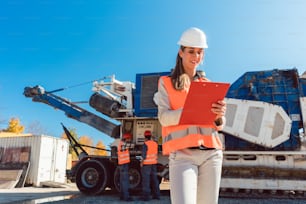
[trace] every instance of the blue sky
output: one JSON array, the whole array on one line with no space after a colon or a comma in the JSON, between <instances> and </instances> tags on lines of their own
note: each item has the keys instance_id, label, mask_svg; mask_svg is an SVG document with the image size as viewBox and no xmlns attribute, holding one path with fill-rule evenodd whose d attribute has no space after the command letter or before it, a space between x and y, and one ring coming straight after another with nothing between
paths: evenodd
<instances>
[{"instance_id":1,"label":"blue sky","mask_svg":"<svg viewBox=\"0 0 306 204\"><path fill-rule=\"evenodd\" d=\"M135 82L136 73L169 71L174 65L178 47L176 43L184 30L193 26L203 29L207 35L209 48L206 50L205 63L199 68L204 70L209 78L214 81L233 82L247 71L297 68L301 75L306 69L306 11L306 0L218 0L214 1L196 0L181 1L173 0L79 0L72 1L48 0L1 0L0 6L0 129L5 129L10 118L17 116L26 127L38 121L48 135L59 137L63 131L60 124L62 121L67 127L76 129L79 136L86 135L92 137L94 141L101 140L107 145L113 140L89 126L66 117L63 112L41 103L35 103L23 96L23 87L41 85L48 91L66 87L70 87L114 74L118 80ZM56 94L74 101L88 101L92 93L90 82L85 85L67 89ZM86 107L90 112L98 113L91 108Z\"/></svg>"}]
</instances>

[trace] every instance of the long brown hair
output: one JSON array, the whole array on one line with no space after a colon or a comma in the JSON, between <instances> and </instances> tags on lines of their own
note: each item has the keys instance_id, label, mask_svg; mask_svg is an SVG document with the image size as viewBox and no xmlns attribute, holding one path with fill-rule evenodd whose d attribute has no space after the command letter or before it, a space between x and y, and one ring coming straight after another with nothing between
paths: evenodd
<instances>
[{"instance_id":1,"label":"long brown hair","mask_svg":"<svg viewBox=\"0 0 306 204\"><path fill-rule=\"evenodd\" d=\"M176 64L171 74L171 79L173 87L177 90L183 90L187 79L182 79L185 78L184 75L185 73L184 68L182 63L182 59L178 52L176 59ZM182 46L180 48L183 52L185 48L186 47Z\"/></svg>"},{"instance_id":2,"label":"long brown hair","mask_svg":"<svg viewBox=\"0 0 306 204\"><path fill-rule=\"evenodd\" d=\"M178 52L176 59L176 64L174 68L171 72L171 81L174 88L174 89L179 90L183 90L187 87L189 87L190 82L191 84L189 76L186 74L182 63L182 59ZM205 78L205 72L201 70L198 70L197 69L195 78ZM183 52L185 48L184 46L180 46L180 48Z\"/></svg>"}]
</instances>

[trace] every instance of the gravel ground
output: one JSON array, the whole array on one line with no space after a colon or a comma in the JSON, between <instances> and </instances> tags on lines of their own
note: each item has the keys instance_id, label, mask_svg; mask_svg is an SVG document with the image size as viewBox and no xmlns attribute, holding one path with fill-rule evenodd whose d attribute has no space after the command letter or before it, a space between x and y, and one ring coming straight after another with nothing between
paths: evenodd
<instances>
[{"instance_id":1,"label":"gravel ground","mask_svg":"<svg viewBox=\"0 0 306 204\"><path fill-rule=\"evenodd\" d=\"M161 193L162 193L161 200L157 200L143 201L140 200L140 196L133 196L134 200L135 201L129 202L120 201L118 195L112 193L108 193L98 196L87 196L80 194L75 195L75 196L68 200L59 201L55 202L47 202L50 204L106 204L124 203L145 204L171 204L169 194L169 190L162 190ZM291 198L284 198L280 199L264 197L252 198L235 198L219 197L219 204L306 204L306 197L302 199L302 198L297 199Z\"/></svg>"},{"instance_id":2,"label":"gravel ground","mask_svg":"<svg viewBox=\"0 0 306 204\"><path fill-rule=\"evenodd\" d=\"M134 201L128 202L120 201L119 198L118 193L114 193L111 191L107 191L103 194L98 196L90 196L80 193L74 184L69 185L64 188L24 188L14 189L0 190L0 204L35 204L39 203L50 204L113 204L120 203L149 204L170 204L170 196L169 185L165 182L161 187L161 200L152 200L144 202L140 200L140 195L134 195ZM226 197L219 197L219 204L306 204L306 195L300 197L299 199L288 197L280 199L274 198L268 195L258 195L254 198L255 197L250 197L238 198L234 195L238 193L233 192L230 196Z\"/></svg>"},{"instance_id":3,"label":"gravel ground","mask_svg":"<svg viewBox=\"0 0 306 204\"><path fill-rule=\"evenodd\" d=\"M158 201L154 200L147 201L145 202L140 200L136 198L135 201L129 202L124 202L113 196L100 196L96 197L81 197L71 200L67 200L55 202L50 202L48 203L57 204L107 204L124 203L145 204L145 203L152 204L170 204L170 197L168 196L162 196L161 200ZM224 198L221 197L219 200L219 204L304 204L306 203L306 199L302 200L286 199L248 199Z\"/></svg>"}]
</instances>

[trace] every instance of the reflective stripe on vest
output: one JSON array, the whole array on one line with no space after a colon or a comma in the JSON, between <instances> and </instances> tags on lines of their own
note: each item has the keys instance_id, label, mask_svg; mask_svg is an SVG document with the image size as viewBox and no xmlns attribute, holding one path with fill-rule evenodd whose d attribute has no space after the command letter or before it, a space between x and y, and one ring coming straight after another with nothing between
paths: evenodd
<instances>
[{"instance_id":1,"label":"reflective stripe on vest","mask_svg":"<svg viewBox=\"0 0 306 204\"><path fill-rule=\"evenodd\" d=\"M166 155L173 151L174 151L190 147L194 147L202 145L209 148L213 148L222 149L222 144L219 137L218 138L218 133L215 129L204 126L198 125L175 125L171 126L162 126L163 148L163 154ZM159 79L163 80L165 88L168 94L168 98L170 107L170 109L175 110L183 107L187 95L187 91L179 91L174 89L171 82L171 78L167 76L164 76Z\"/></svg>"},{"instance_id":2,"label":"reflective stripe on vest","mask_svg":"<svg viewBox=\"0 0 306 204\"><path fill-rule=\"evenodd\" d=\"M143 162L144 165L157 164L158 145L157 144L157 143L151 140L149 140L144 143L146 144L148 148L147 149L146 158Z\"/></svg>"},{"instance_id":3,"label":"reflective stripe on vest","mask_svg":"<svg viewBox=\"0 0 306 204\"><path fill-rule=\"evenodd\" d=\"M117 151L118 157L118 164L120 165L130 163L130 154L128 149L127 149L123 151L121 151L121 149L124 144L122 141L120 141L117 149L119 150Z\"/></svg>"}]
</instances>

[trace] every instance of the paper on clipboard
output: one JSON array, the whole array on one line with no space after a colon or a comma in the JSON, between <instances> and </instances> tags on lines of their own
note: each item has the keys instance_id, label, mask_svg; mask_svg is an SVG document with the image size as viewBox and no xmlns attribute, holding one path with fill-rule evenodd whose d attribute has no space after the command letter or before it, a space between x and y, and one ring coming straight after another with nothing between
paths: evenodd
<instances>
[{"instance_id":1,"label":"paper on clipboard","mask_svg":"<svg viewBox=\"0 0 306 204\"><path fill-rule=\"evenodd\" d=\"M211 110L212 103L217 102L219 100L223 100L228 90L230 85L229 83L211 82L192 82L190 86L189 91L186 98L181 116L179 124L184 125L193 125L191 124L203 125L213 127L216 116Z\"/></svg>"}]
</instances>

